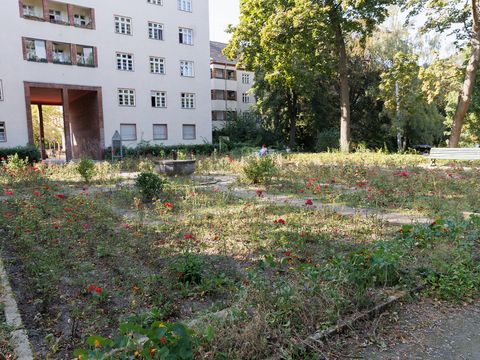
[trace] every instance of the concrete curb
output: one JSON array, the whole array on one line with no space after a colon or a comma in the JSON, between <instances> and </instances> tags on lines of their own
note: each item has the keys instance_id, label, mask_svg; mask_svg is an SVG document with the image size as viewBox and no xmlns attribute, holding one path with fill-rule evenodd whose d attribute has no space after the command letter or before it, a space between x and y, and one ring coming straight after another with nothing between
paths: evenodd
<instances>
[{"instance_id":1,"label":"concrete curb","mask_svg":"<svg viewBox=\"0 0 480 360\"><path fill-rule=\"evenodd\" d=\"M32 360L34 359L31 346L28 337L27 332L23 326L21 316L11 288L9 283L7 274L4 265L3 261L0 257L0 286L1 291L0 300L4 307L5 316L7 325L13 328L11 335L11 342L15 350L15 354L19 360Z\"/></svg>"}]
</instances>

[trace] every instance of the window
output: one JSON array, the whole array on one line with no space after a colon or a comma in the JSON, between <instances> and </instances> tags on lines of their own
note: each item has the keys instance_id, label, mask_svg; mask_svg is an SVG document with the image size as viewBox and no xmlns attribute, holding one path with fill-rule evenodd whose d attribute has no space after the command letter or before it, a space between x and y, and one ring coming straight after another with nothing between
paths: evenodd
<instances>
[{"instance_id":1,"label":"window","mask_svg":"<svg viewBox=\"0 0 480 360\"><path fill-rule=\"evenodd\" d=\"M28 39L25 40L26 56L27 60L31 61L46 62L47 62L46 43L44 40Z\"/></svg>"},{"instance_id":2,"label":"window","mask_svg":"<svg viewBox=\"0 0 480 360\"><path fill-rule=\"evenodd\" d=\"M23 14L24 16L28 16L35 17L36 15L34 6L30 5L24 5L22 6L23 10Z\"/></svg>"},{"instance_id":3,"label":"window","mask_svg":"<svg viewBox=\"0 0 480 360\"><path fill-rule=\"evenodd\" d=\"M153 127L153 140L167 140L168 138L168 129L166 124L154 124Z\"/></svg>"},{"instance_id":4,"label":"window","mask_svg":"<svg viewBox=\"0 0 480 360\"><path fill-rule=\"evenodd\" d=\"M245 84L250 84L250 75L248 74L242 74L242 83Z\"/></svg>"},{"instance_id":5,"label":"window","mask_svg":"<svg viewBox=\"0 0 480 360\"><path fill-rule=\"evenodd\" d=\"M76 53L77 59L77 65L80 66L87 66L91 67L95 66L94 49L93 47L77 45L77 55Z\"/></svg>"},{"instance_id":6,"label":"window","mask_svg":"<svg viewBox=\"0 0 480 360\"><path fill-rule=\"evenodd\" d=\"M0 82L0 101L3 101L4 99L3 88L3 84L1 79Z\"/></svg>"},{"instance_id":7,"label":"window","mask_svg":"<svg viewBox=\"0 0 480 360\"><path fill-rule=\"evenodd\" d=\"M215 121L225 121L227 117L226 115L226 111L212 111L212 120Z\"/></svg>"},{"instance_id":8,"label":"window","mask_svg":"<svg viewBox=\"0 0 480 360\"><path fill-rule=\"evenodd\" d=\"M250 103L250 97L247 93L243 93L242 96L242 102L245 103Z\"/></svg>"},{"instance_id":9,"label":"window","mask_svg":"<svg viewBox=\"0 0 480 360\"><path fill-rule=\"evenodd\" d=\"M213 89L215 90L211 90L211 99L214 100L225 100L225 95L226 95L224 90L217 90Z\"/></svg>"},{"instance_id":10,"label":"window","mask_svg":"<svg viewBox=\"0 0 480 360\"><path fill-rule=\"evenodd\" d=\"M62 14L60 10L54 10L50 9L49 12L49 20L53 22L62 22L63 20L62 18Z\"/></svg>"},{"instance_id":11,"label":"window","mask_svg":"<svg viewBox=\"0 0 480 360\"><path fill-rule=\"evenodd\" d=\"M131 89L118 89L118 102L120 106L135 106L135 90Z\"/></svg>"},{"instance_id":12,"label":"window","mask_svg":"<svg viewBox=\"0 0 480 360\"><path fill-rule=\"evenodd\" d=\"M151 22L148 22L148 28L149 38L152 39L159 40L163 40L163 24Z\"/></svg>"},{"instance_id":13,"label":"window","mask_svg":"<svg viewBox=\"0 0 480 360\"><path fill-rule=\"evenodd\" d=\"M0 142L5 142L7 141L6 134L5 122L0 122Z\"/></svg>"},{"instance_id":14,"label":"window","mask_svg":"<svg viewBox=\"0 0 480 360\"><path fill-rule=\"evenodd\" d=\"M165 68L165 60L164 58L156 57L150 57L150 72L154 74L164 74L166 73Z\"/></svg>"},{"instance_id":15,"label":"window","mask_svg":"<svg viewBox=\"0 0 480 360\"><path fill-rule=\"evenodd\" d=\"M225 79L225 73L224 69L213 68L215 69L211 70L211 78L221 79Z\"/></svg>"},{"instance_id":16,"label":"window","mask_svg":"<svg viewBox=\"0 0 480 360\"><path fill-rule=\"evenodd\" d=\"M152 4L163 6L163 0L147 0L147 3Z\"/></svg>"},{"instance_id":17,"label":"window","mask_svg":"<svg viewBox=\"0 0 480 360\"><path fill-rule=\"evenodd\" d=\"M194 63L191 61L182 61L184 60L180 61L180 75L184 77L193 77L194 75Z\"/></svg>"},{"instance_id":18,"label":"window","mask_svg":"<svg viewBox=\"0 0 480 360\"><path fill-rule=\"evenodd\" d=\"M237 95L236 91L229 91L231 90L227 91L227 100L236 101L237 99Z\"/></svg>"},{"instance_id":19,"label":"window","mask_svg":"<svg viewBox=\"0 0 480 360\"><path fill-rule=\"evenodd\" d=\"M195 94L191 93L181 93L181 108L184 109L191 109L195 108Z\"/></svg>"},{"instance_id":20,"label":"window","mask_svg":"<svg viewBox=\"0 0 480 360\"><path fill-rule=\"evenodd\" d=\"M71 64L71 49L70 44L52 42L52 60L54 63L61 64Z\"/></svg>"},{"instance_id":21,"label":"window","mask_svg":"<svg viewBox=\"0 0 480 360\"><path fill-rule=\"evenodd\" d=\"M121 137L123 141L134 141L137 139L136 128L136 124L120 124L120 131Z\"/></svg>"},{"instance_id":22,"label":"window","mask_svg":"<svg viewBox=\"0 0 480 360\"><path fill-rule=\"evenodd\" d=\"M226 72L226 76L227 80L236 80L236 71L234 70L227 70Z\"/></svg>"},{"instance_id":23,"label":"window","mask_svg":"<svg viewBox=\"0 0 480 360\"><path fill-rule=\"evenodd\" d=\"M192 29L184 28L179 28L179 42L180 44L193 45L193 31Z\"/></svg>"},{"instance_id":24,"label":"window","mask_svg":"<svg viewBox=\"0 0 480 360\"><path fill-rule=\"evenodd\" d=\"M196 138L196 126L194 125L183 125L182 133L183 137L183 140L195 140Z\"/></svg>"},{"instance_id":25,"label":"window","mask_svg":"<svg viewBox=\"0 0 480 360\"><path fill-rule=\"evenodd\" d=\"M117 70L132 71L133 71L133 54L120 53L116 53Z\"/></svg>"},{"instance_id":26,"label":"window","mask_svg":"<svg viewBox=\"0 0 480 360\"><path fill-rule=\"evenodd\" d=\"M85 27L90 24L88 23L90 22L85 15L78 14L74 14L74 24L77 26L81 27Z\"/></svg>"},{"instance_id":27,"label":"window","mask_svg":"<svg viewBox=\"0 0 480 360\"><path fill-rule=\"evenodd\" d=\"M115 32L119 34L130 35L132 35L132 22L131 18L120 16L115 16Z\"/></svg>"},{"instance_id":28,"label":"window","mask_svg":"<svg viewBox=\"0 0 480 360\"><path fill-rule=\"evenodd\" d=\"M177 0L178 11L179 10L181 11L192 12L192 0Z\"/></svg>"},{"instance_id":29,"label":"window","mask_svg":"<svg viewBox=\"0 0 480 360\"><path fill-rule=\"evenodd\" d=\"M157 108L165 108L167 105L167 101L166 92L162 91L151 91L151 103L152 107Z\"/></svg>"}]
</instances>

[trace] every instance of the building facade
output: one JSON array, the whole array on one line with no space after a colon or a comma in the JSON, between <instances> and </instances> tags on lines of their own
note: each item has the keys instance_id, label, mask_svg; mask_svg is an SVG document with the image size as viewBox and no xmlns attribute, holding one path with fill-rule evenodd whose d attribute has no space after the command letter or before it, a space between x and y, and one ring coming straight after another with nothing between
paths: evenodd
<instances>
[{"instance_id":1,"label":"building facade","mask_svg":"<svg viewBox=\"0 0 480 360\"><path fill-rule=\"evenodd\" d=\"M129 1L67 0L63 2L47 0L2 0L0 19L4 29L0 34L2 53L0 61L0 147L18 146L33 142L33 122L41 120L32 118L31 105L63 105L66 158L71 159L89 153L98 157L104 148L110 146L112 137L116 131L120 132L124 146L134 146L143 140L156 144L172 145L211 142L212 132L208 66L209 62L208 2L197 0L149 0Z\"/></svg>"},{"instance_id":2,"label":"building facade","mask_svg":"<svg viewBox=\"0 0 480 360\"><path fill-rule=\"evenodd\" d=\"M255 101L252 91L252 87L254 82L254 74L237 67L237 62L228 59L221 53L228 44L210 41L210 66L211 88L212 110L212 123L214 129L222 128L230 117L230 113L235 113L240 116L251 111Z\"/></svg>"}]
</instances>

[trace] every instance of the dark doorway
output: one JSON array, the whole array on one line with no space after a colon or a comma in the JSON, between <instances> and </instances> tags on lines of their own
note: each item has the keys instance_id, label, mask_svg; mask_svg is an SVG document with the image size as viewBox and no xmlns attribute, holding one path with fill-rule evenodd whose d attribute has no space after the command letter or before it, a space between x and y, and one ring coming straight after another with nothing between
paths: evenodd
<instances>
[{"instance_id":1,"label":"dark doorway","mask_svg":"<svg viewBox=\"0 0 480 360\"><path fill-rule=\"evenodd\" d=\"M63 145L66 161L86 156L95 159L101 159L104 147L103 126L103 118L101 88L69 85L34 83L25 83L25 90L27 110L27 123L29 131L29 140L32 145L35 141L34 132L34 121L37 121L32 114L32 104L37 107L38 113L40 145L43 158L48 155L45 139L45 122L41 115L46 106L61 106L63 110L63 125L64 141Z\"/></svg>"}]
</instances>

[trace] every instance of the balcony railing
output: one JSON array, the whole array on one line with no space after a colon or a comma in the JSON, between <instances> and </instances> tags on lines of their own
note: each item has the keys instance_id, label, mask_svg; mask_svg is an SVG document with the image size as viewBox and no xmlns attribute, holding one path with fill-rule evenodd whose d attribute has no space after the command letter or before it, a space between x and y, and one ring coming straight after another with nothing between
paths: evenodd
<instances>
[{"instance_id":1,"label":"balcony railing","mask_svg":"<svg viewBox=\"0 0 480 360\"><path fill-rule=\"evenodd\" d=\"M20 16L27 19L41 21L45 21L57 24L66 25L89 29L95 29L95 18L94 9L71 4L48 0L23 0L19 2L20 6Z\"/></svg>"},{"instance_id":2,"label":"balcony railing","mask_svg":"<svg viewBox=\"0 0 480 360\"><path fill-rule=\"evenodd\" d=\"M66 64L71 65L72 63L70 55L71 54L58 52L53 52L52 55L52 59L53 63L62 64Z\"/></svg>"}]
</instances>

